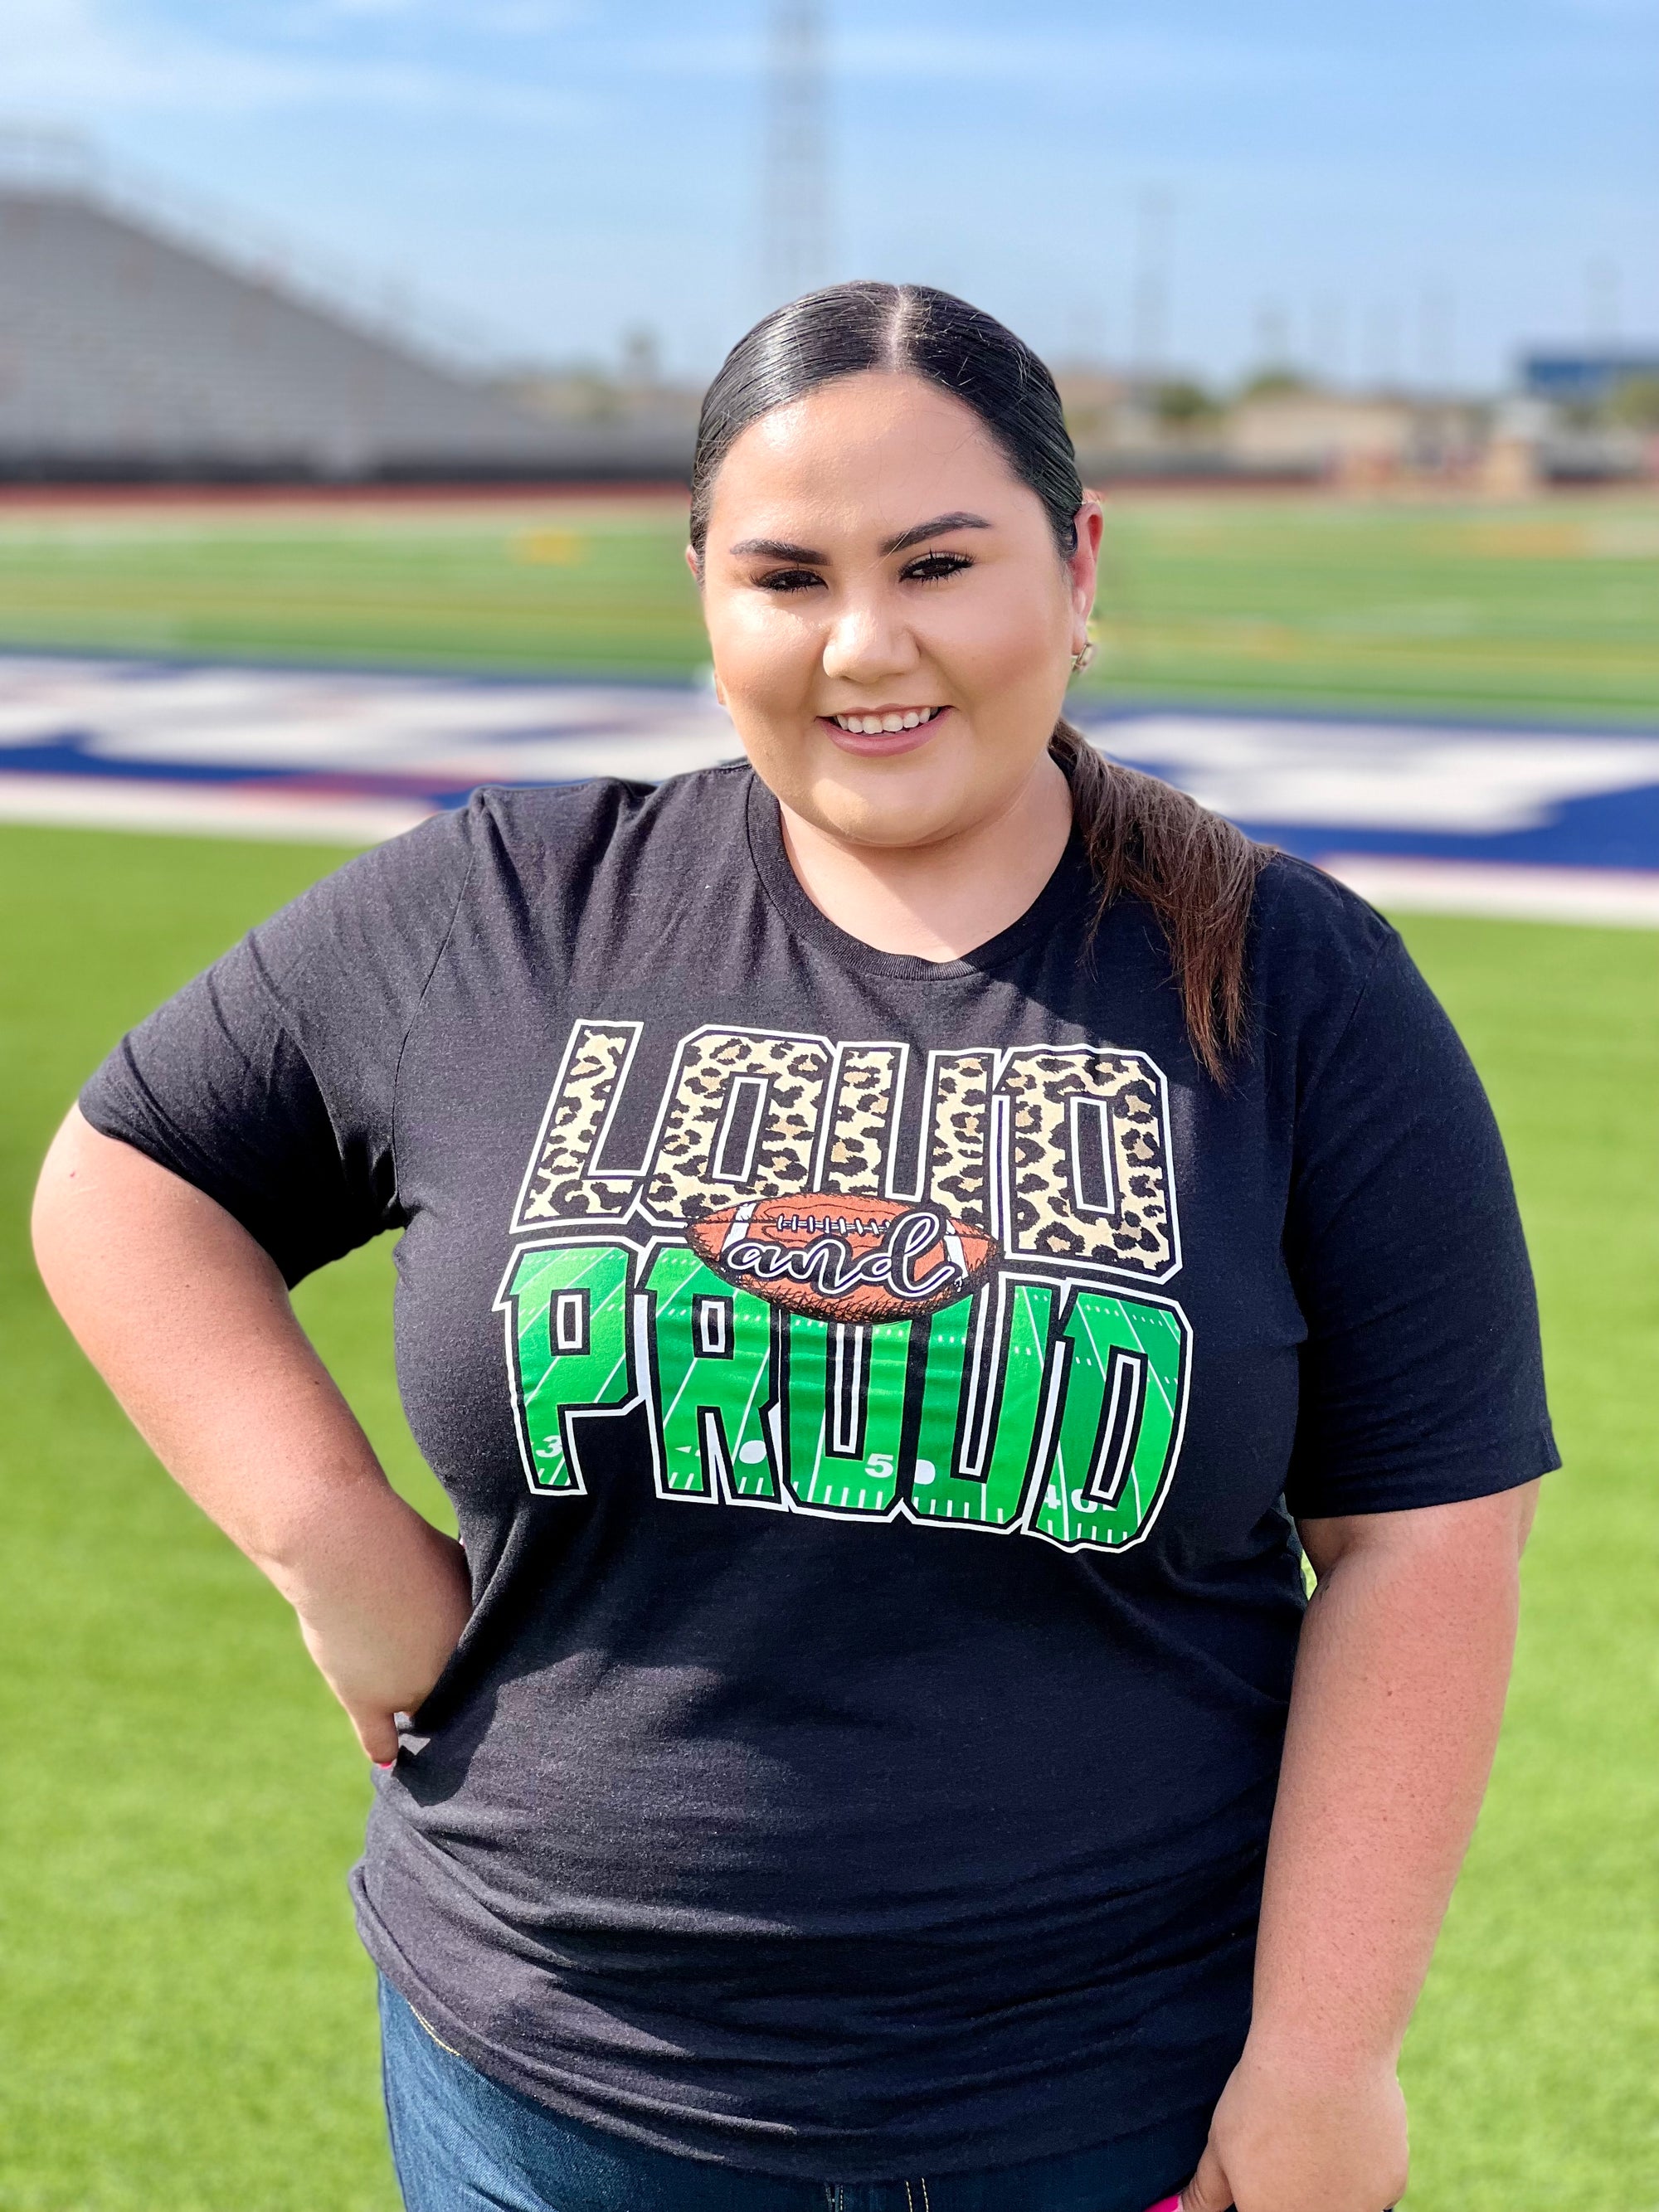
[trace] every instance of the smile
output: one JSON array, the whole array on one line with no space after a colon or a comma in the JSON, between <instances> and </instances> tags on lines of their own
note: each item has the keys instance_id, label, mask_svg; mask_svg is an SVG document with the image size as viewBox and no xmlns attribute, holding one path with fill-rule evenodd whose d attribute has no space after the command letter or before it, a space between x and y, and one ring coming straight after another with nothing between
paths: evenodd
<instances>
[{"instance_id":1,"label":"smile","mask_svg":"<svg viewBox=\"0 0 1659 2212\"><path fill-rule=\"evenodd\" d=\"M838 714L825 717L850 734L873 735L898 732L916 728L933 720L945 710L943 707L888 710L876 714Z\"/></svg>"}]
</instances>

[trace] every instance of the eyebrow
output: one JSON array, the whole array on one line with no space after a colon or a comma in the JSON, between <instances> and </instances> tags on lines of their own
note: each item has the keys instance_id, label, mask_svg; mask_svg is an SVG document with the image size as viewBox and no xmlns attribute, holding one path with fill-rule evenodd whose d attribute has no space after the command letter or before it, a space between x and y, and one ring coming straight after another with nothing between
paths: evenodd
<instances>
[{"instance_id":1,"label":"eyebrow","mask_svg":"<svg viewBox=\"0 0 1659 2212\"><path fill-rule=\"evenodd\" d=\"M964 511L957 511L933 518L881 542L879 551L883 558L903 551L937 536L955 530L969 529L988 530L994 526L983 517ZM829 565L829 556L819 550L792 542L769 538L752 538L735 544L729 550L733 557L764 557L817 566Z\"/></svg>"},{"instance_id":2,"label":"eyebrow","mask_svg":"<svg viewBox=\"0 0 1659 2212\"><path fill-rule=\"evenodd\" d=\"M827 565L828 556L820 551L792 542L769 538L752 538L737 543L729 549L733 556L762 556L815 565Z\"/></svg>"},{"instance_id":3,"label":"eyebrow","mask_svg":"<svg viewBox=\"0 0 1659 2212\"><path fill-rule=\"evenodd\" d=\"M986 519L969 512L957 511L937 517L882 542L880 551L884 557L908 549L930 538L952 531L968 529L989 530L993 526Z\"/></svg>"}]
</instances>

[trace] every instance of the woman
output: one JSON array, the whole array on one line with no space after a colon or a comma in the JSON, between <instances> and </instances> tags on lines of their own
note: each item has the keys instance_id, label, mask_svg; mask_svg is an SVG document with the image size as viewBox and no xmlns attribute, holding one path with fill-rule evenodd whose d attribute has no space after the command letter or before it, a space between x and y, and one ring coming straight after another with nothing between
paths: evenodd
<instances>
[{"instance_id":1,"label":"woman","mask_svg":"<svg viewBox=\"0 0 1659 2212\"><path fill-rule=\"evenodd\" d=\"M1173 790L1101 762L1059 717L1085 644L1101 535L1046 370L991 318L925 288L855 284L796 301L740 342L704 404L689 551L744 763L665 784L497 792L348 866L254 933L131 1036L88 1085L44 1173L38 1249L62 1310L167 1466L295 1603L307 1644L381 1772L356 1897L382 1983L388 2112L411 2208L878 2207L880 2212L1133 2212L1184 2185L1188 2212L1382 2212L1406 2180L1396 2054L1485 1784L1510 1662L1518 1555L1550 1443L1529 1277L1498 1139L1468 1061L1390 928L1317 871L1260 850ZM293 1319L283 1286L383 1229L401 1228L397 1351L410 1423L459 1515L459 1547L401 1504Z\"/></svg>"}]
</instances>

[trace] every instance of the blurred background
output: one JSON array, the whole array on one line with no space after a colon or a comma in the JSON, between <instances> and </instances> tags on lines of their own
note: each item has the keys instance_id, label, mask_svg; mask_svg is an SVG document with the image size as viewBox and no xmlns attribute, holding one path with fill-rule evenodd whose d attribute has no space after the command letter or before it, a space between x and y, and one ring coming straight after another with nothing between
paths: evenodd
<instances>
[{"instance_id":1,"label":"blurred background","mask_svg":"<svg viewBox=\"0 0 1659 2212\"><path fill-rule=\"evenodd\" d=\"M1659 2204L1659 1717L1652 1636L1659 1238L1659 0L1398 0L1389 10L1210 0L9 0L0 15L0 2209L26 2212L389 2212L368 1966L355 1948L343 1886L368 1800L360 1760L275 1595L166 1483L45 1307L22 1226L38 1157L83 1075L128 1025L246 927L345 855L490 781L667 774L731 754L680 547L698 400L725 349L766 308L821 282L863 275L946 285L1002 316L1050 361L1109 525L1097 660L1073 701L1091 738L1344 876L1396 919L1469 1042L1505 1127L1538 1268L1565 1472L1546 1486L1515 1696L1492 1796L1407 2052L1419 2212L1621 2212ZM389 1354L390 1255L374 1247L303 1286L299 1303L402 1487L445 1516L398 1414Z\"/></svg>"}]
</instances>

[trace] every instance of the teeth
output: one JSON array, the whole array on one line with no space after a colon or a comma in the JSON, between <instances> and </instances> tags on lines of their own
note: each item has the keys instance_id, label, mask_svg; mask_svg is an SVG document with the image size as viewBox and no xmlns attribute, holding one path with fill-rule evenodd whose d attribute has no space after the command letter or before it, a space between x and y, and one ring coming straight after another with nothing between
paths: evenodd
<instances>
[{"instance_id":1,"label":"teeth","mask_svg":"<svg viewBox=\"0 0 1659 2212\"><path fill-rule=\"evenodd\" d=\"M880 715L836 714L832 718L849 733L870 735L896 732L918 727L933 719L939 708L907 710Z\"/></svg>"}]
</instances>

